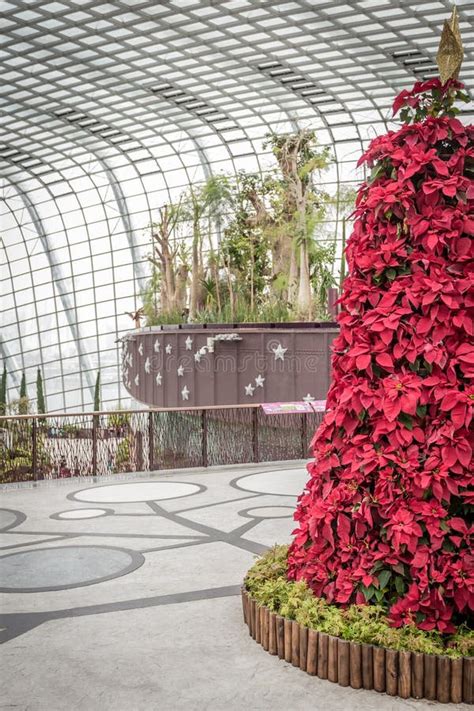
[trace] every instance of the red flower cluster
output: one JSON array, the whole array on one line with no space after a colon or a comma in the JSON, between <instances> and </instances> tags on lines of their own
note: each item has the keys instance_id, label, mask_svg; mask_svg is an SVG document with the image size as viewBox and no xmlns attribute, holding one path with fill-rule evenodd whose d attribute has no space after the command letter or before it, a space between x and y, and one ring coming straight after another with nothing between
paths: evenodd
<instances>
[{"instance_id":1,"label":"red flower cluster","mask_svg":"<svg viewBox=\"0 0 474 711\"><path fill-rule=\"evenodd\" d=\"M325 418L313 441L315 460L307 467L311 477L299 500L295 518L298 524L289 555L289 580L306 580L316 595L340 604L377 602L388 605L394 626L414 621L420 628L449 632L474 609L474 560L472 545L474 527L468 525L469 505L474 504L471 469L474 354L473 334L474 276L472 253L474 190L472 175L474 160L474 129L449 115L439 114L373 140L362 159L372 170L371 178L359 189L354 228L347 250L349 269L341 300L340 333L334 344L333 375ZM414 91L402 93L399 104L420 96L424 87L416 86Z\"/></svg>"}]
</instances>

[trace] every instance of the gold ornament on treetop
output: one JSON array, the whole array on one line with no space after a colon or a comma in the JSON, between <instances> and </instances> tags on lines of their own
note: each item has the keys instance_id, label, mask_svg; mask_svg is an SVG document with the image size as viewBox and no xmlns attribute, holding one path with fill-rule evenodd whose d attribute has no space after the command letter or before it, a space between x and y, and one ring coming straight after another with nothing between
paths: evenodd
<instances>
[{"instance_id":1,"label":"gold ornament on treetop","mask_svg":"<svg viewBox=\"0 0 474 711\"><path fill-rule=\"evenodd\" d=\"M454 6L452 12L450 20L445 20L437 55L437 62L439 69L441 83L444 84L452 78L457 80L464 55L462 42L459 27L459 18L456 6Z\"/></svg>"}]
</instances>

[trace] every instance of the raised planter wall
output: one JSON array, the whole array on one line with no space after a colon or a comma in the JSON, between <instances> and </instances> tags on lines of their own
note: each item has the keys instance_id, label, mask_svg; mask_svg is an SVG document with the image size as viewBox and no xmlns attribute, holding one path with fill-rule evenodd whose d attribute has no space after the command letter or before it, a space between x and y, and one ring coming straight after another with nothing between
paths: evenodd
<instances>
[{"instance_id":1,"label":"raised planter wall","mask_svg":"<svg viewBox=\"0 0 474 711\"><path fill-rule=\"evenodd\" d=\"M242 600L244 620L248 627L250 635L268 652L312 675L346 687L378 691L403 698L427 699L444 703L474 703L474 658L453 659L448 657L385 649L374 645L351 642L306 628L295 621L288 620L259 604L242 588Z\"/></svg>"},{"instance_id":2,"label":"raised planter wall","mask_svg":"<svg viewBox=\"0 0 474 711\"><path fill-rule=\"evenodd\" d=\"M331 345L338 332L336 324L325 323L190 325L168 326L131 332L123 338L123 381L130 395L138 401L153 407L169 407L249 405L267 402L301 401L307 394L318 400L325 399L330 382Z\"/></svg>"}]
</instances>

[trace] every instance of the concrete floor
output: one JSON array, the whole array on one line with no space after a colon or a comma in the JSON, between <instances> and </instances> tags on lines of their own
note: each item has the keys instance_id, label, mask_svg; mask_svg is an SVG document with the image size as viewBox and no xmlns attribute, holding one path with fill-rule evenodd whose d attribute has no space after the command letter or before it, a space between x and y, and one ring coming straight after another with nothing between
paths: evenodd
<instances>
[{"instance_id":1,"label":"concrete floor","mask_svg":"<svg viewBox=\"0 0 474 711\"><path fill-rule=\"evenodd\" d=\"M241 618L240 583L256 555L275 542L288 542L293 527L292 510L307 478L303 462L168 472L139 477L67 480L28 485L5 485L1 491L0 528L0 636L4 642L1 665L0 708L28 711L171 711L185 709L189 711L288 711L317 711L431 709L438 704L411 700L404 701L373 692L350 690L309 676L263 651L249 636ZM466 705L446 705L450 709L467 709Z\"/></svg>"}]
</instances>

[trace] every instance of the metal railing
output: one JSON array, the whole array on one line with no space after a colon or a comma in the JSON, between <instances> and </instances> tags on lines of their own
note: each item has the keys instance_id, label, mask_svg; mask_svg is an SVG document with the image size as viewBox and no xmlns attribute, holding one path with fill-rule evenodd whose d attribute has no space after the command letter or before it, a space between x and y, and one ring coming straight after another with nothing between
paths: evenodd
<instances>
[{"instance_id":1,"label":"metal railing","mask_svg":"<svg viewBox=\"0 0 474 711\"><path fill-rule=\"evenodd\" d=\"M258 405L202 408L93 412L74 414L29 415L0 417L0 483L134 472L144 472L165 469L200 467L229 464L290 460L309 457L310 442L322 417L321 413L300 413L265 415Z\"/></svg>"}]
</instances>

